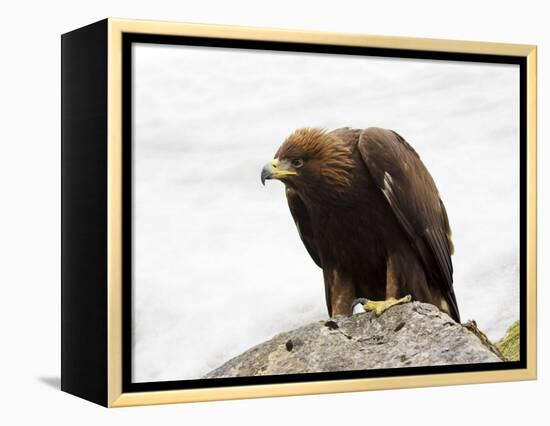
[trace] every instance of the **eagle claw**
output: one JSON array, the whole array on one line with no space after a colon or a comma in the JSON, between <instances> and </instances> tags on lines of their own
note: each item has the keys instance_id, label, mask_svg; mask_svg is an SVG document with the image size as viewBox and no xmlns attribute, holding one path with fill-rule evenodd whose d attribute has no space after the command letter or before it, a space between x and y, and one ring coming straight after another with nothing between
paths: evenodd
<instances>
[{"instance_id":1,"label":"eagle claw","mask_svg":"<svg viewBox=\"0 0 550 426\"><path fill-rule=\"evenodd\" d=\"M365 306L368 302L368 298L355 298L351 305L352 315L358 314L366 312L365 307Z\"/></svg>"},{"instance_id":2,"label":"eagle claw","mask_svg":"<svg viewBox=\"0 0 550 426\"><path fill-rule=\"evenodd\" d=\"M369 300L365 298L359 298L355 299L352 303L352 314L360 313L368 311L374 311L377 317L379 316L391 307L400 304L409 303L412 299L412 295L407 295L399 299L391 297L383 301L375 301Z\"/></svg>"}]
</instances>

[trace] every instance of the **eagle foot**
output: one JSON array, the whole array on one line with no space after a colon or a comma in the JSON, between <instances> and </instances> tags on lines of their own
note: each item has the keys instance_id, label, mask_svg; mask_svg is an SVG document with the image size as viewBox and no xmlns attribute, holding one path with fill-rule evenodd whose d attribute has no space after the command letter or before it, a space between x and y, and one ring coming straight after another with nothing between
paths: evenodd
<instances>
[{"instance_id":1,"label":"eagle foot","mask_svg":"<svg viewBox=\"0 0 550 426\"><path fill-rule=\"evenodd\" d=\"M400 304L409 303L412 299L411 295L407 295L399 299L391 297L383 301L374 301L363 298L355 299L352 305L352 310L353 314L368 311L374 311L377 317L379 316L391 307ZM362 311L359 307L363 307Z\"/></svg>"}]
</instances>

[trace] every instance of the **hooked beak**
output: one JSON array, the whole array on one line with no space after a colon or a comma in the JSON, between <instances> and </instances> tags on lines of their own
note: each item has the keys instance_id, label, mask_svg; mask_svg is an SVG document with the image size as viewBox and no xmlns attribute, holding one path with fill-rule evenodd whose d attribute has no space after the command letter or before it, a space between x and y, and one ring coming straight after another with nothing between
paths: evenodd
<instances>
[{"instance_id":1,"label":"hooked beak","mask_svg":"<svg viewBox=\"0 0 550 426\"><path fill-rule=\"evenodd\" d=\"M266 164L263 168L261 174L261 179L262 185L265 185L265 181L271 179L280 179L284 177L293 175L297 175L297 172L288 169L289 164L285 162L280 162L277 158L272 161Z\"/></svg>"}]
</instances>

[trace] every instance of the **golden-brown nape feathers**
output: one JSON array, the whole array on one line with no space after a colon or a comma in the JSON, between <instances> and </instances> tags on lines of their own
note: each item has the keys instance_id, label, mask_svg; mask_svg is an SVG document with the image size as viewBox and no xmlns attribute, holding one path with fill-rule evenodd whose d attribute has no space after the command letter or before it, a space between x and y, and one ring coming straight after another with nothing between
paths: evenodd
<instances>
[{"instance_id":1,"label":"golden-brown nape feathers","mask_svg":"<svg viewBox=\"0 0 550 426\"><path fill-rule=\"evenodd\" d=\"M294 131L283 143L277 152L276 157L280 159L287 159L300 158L307 161L318 161L320 165L319 170L319 174L327 184L333 186L334 191L340 191L351 185L351 172L355 164L352 155L352 147L336 134L319 128L301 128Z\"/></svg>"}]
</instances>

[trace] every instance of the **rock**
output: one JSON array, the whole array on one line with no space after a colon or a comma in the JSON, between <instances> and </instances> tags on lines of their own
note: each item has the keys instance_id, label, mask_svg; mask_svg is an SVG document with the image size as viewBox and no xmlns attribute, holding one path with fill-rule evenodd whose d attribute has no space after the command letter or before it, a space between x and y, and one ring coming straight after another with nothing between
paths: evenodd
<instances>
[{"instance_id":1,"label":"rock","mask_svg":"<svg viewBox=\"0 0 550 426\"><path fill-rule=\"evenodd\" d=\"M500 340L496 344L496 345L504 357L508 361L518 361L520 358L519 347L520 349L520 330L519 321L517 321L509 327L505 336Z\"/></svg>"},{"instance_id":2,"label":"rock","mask_svg":"<svg viewBox=\"0 0 550 426\"><path fill-rule=\"evenodd\" d=\"M378 317L372 312L314 322L289 332L282 333L250 349L207 374L205 378L269 375L405 367L496 362L501 362L500 357L476 335L467 328L459 324L433 306L425 303L414 302L393 307Z\"/></svg>"}]
</instances>

